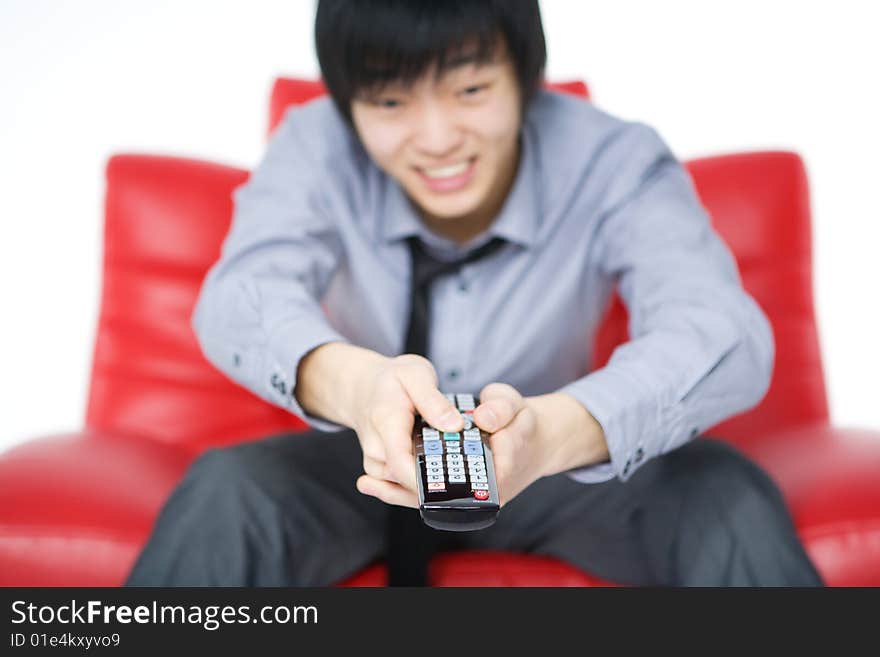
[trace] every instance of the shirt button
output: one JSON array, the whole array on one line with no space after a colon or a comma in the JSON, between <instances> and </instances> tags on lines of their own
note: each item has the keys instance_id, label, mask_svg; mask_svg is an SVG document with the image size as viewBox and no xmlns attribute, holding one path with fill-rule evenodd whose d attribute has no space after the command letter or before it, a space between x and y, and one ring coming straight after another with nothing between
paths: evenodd
<instances>
[{"instance_id":1,"label":"shirt button","mask_svg":"<svg viewBox=\"0 0 880 657\"><path fill-rule=\"evenodd\" d=\"M459 283L458 288L460 292L465 293L469 292L469 285L467 281L463 279L459 281Z\"/></svg>"},{"instance_id":2,"label":"shirt button","mask_svg":"<svg viewBox=\"0 0 880 657\"><path fill-rule=\"evenodd\" d=\"M693 428L690 433L690 438L693 439L697 437L699 433L697 428Z\"/></svg>"},{"instance_id":3,"label":"shirt button","mask_svg":"<svg viewBox=\"0 0 880 657\"><path fill-rule=\"evenodd\" d=\"M643 448L639 447L636 452L635 455L635 459L637 463L641 461L643 459L644 453Z\"/></svg>"},{"instance_id":4,"label":"shirt button","mask_svg":"<svg viewBox=\"0 0 880 657\"><path fill-rule=\"evenodd\" d=\"M460 373L459 370L455 369L451 369L448 373L448 377L451 379L457 379Z\"/></svg>"}]
</instances>

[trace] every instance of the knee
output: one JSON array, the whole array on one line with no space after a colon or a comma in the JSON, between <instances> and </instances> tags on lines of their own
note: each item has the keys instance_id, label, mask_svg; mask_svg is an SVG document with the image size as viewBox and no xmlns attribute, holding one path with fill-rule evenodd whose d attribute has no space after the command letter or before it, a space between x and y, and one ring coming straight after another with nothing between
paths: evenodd
<instances>
[{"instance_id":1,"label":"knee","mask_svg":"<svg viewBox=\"0 0 880 657\"><path fill-rule=\"evenodd\" d=\"M201 454L191 465L187 472L184 482L201 490L207 490L219 492L224 491L228 492L238 490L246 486L257 476L250 460L245 458L239 448L210 448Z\"/></svg>"},{"instance_id":2,"label":"knee","mask_svg":"<svg viewBox=\"0 0 880 657\"><path fill-rule=\"evenodd\" d=\"M308 539L319 524L312 507L308 479L271 451L256 445L239 445L229 448L209 449L194 462L181 487L191 491L190 498L206 526L222 527L222 531L238 535L242 532L257 533L265 539L271 537L275 544L298 542Z\"/></svg>"},{"instance_id":3,"label":"knee","mask_svg":"<svg viewBox=\"0 0 880 657\"><path fill-rule=\"evenodd\" d=\"M731 445L717 440L701 438L683 448L673 461L677 478L682 482L683 506L683 521L699 518L699 523L704 529L708 526L714 526L732 536L739 534L750 534L759 527L765 528L787 522L787 509L781 492L766 472Z\"/></svg>"},{"instance_id":4,"label":"knee","mask_svg":"<svg viewBox=\"0 0 880 657\"><path fill-rule=\"evenodd\" d=\"M274 501L282 497L295 500L297 496L294 489L303 478L285 469L289 465L258 443L246 443L229 447L208 449L197 458L190 467L184 480L184 484L217 501L239 501L256 496L265 501Z\"/></svg>"},{"instance_id":5,"label":"knee","mask_svg":"<svg viewBox=\"0 0 880 657\"><path fill-rule=\"evenodd\" d=\"M730 445L714 440L700 439L680 457L680 465L688 467L681 474L688 482L683 488L675 554L676 580L683 584L740 585L813 585L822 583L798 539L795 527L780 490L763 470Z\"/></svg>"}]
</instances>

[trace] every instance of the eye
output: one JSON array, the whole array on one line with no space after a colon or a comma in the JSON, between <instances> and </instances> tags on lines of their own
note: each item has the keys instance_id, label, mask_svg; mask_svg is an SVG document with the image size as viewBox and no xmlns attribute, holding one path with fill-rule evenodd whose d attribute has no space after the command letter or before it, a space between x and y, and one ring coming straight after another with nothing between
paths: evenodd
<instances>
[{"instance_id":1,"label":"eye","mask_svg":"<svg viewBox=\"0 0 880 657\"><path fill-rule=\"evenodd\" d=\"M482 91L488 88L488 84L484 84L480 85L472 85L465 88L461 92L462 96L471 97L477 95Z\"/></svg>"},{"instance_id":2,"label":"eye","mask_svg":"<svg viewBox=\"0 0 880 657\"><path fill-rule=\"evenodd\" d=\"M394 109L400 107L403 103L399 100L394 98L386 97L384 98L379 98L372 101L373 104L378 107L384 109Z\"/></svg>"}]
</instances>

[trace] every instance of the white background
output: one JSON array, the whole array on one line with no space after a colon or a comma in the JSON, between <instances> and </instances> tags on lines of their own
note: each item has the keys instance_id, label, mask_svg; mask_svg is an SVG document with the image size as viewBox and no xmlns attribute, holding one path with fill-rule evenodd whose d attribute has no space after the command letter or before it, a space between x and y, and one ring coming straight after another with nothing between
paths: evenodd
<instances>
[{"instance_id":1,"label":"white background","mask_svg":"<svg viewBox=\"0 0 880 657\"><path fill-rule=\"evenodd\" d=\"M0 0L0 391L0 449L39 435L82 426L98 298L103 167L111 153L131 151L184 155L252 168L262 154L269 86L276 75L317 76L312 37L314 5L311 0L78 0ZM880 47L868 2L854 0L832 3L756 0L725 3L701 0L585 2L542 0L549 54L548 79L586 79L598 106L623 118L641 120L655 126L680 158L753 149L791 149L804 156L812 183L818 317L833 416L842 425L880 428L877 377L880 370L880 256L880 204L877 181L880 152L878 73Z\"/></svg>"}]
</instances>

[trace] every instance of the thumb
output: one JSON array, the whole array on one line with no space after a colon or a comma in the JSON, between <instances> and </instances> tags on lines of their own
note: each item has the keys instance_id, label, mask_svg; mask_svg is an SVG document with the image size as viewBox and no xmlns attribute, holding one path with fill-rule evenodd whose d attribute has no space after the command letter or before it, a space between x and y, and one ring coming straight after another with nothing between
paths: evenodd
<instances>
[{"instance_id":1,"label":"thumb","mask_svg":"<svg viewBox=\"0 0 880 657\"><path fill-rule=\"evenodd\" d=\"M511 423L524 406L524 400L521 394L510 385L502 383L490 383L480 392L480 406L474 411L474 419L481 428L492 433L496 432Z\"/></svg>"},{"instance_id":2,"label":"thumb","mask_svg":"<svg viewBox=\"0 0 880 657\"><path fill-rule=\"evenodd\" d=\"M442 393L438 390L434 373L431 369L414 368L402 373L402 381L406 390L418 413L432 426L442 431L460 431L464 425L463 418L452 402Z\"/></svg>"}]
</instances>

